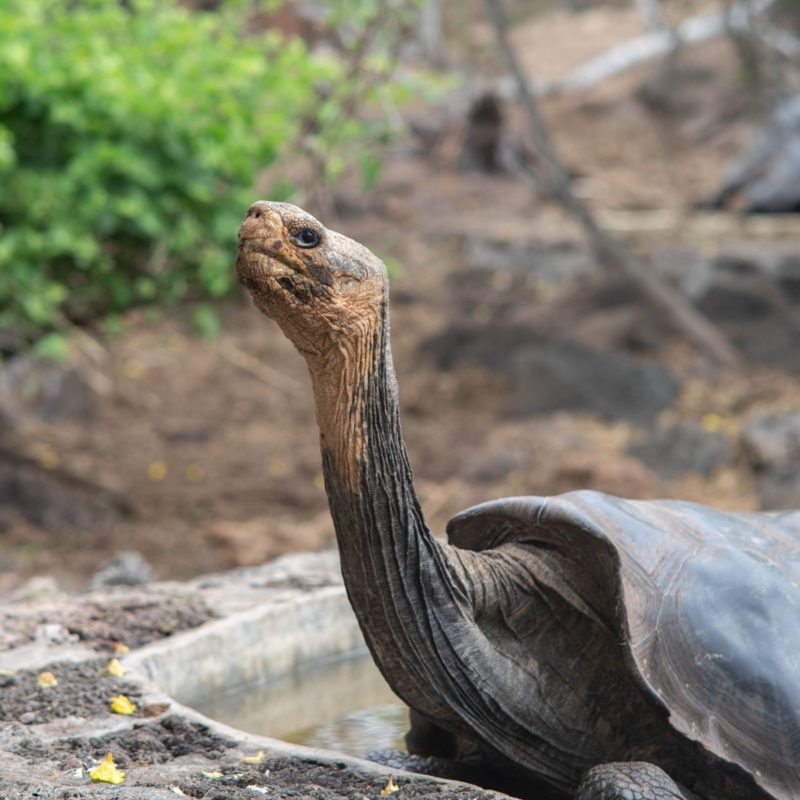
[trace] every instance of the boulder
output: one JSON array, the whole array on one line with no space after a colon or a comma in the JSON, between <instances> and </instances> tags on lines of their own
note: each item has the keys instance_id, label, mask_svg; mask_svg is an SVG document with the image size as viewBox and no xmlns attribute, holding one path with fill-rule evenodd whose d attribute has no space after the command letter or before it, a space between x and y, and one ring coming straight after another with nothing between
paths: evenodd
<instances>
[{"instance_id":1,"label":"boulder","mask_svg":"<svg viewBox=\"0 0 800 800\"><path fill-rule=\"evenodd\" d=\"M657 429L645 439L632 445L628 451L657 473L668 479L674 479L685 473L694 473L707 476L724 463L731 453L726 437L721 433L708 431L699 424L692 422L681 422Z\"/></svg>"}]
</instances>

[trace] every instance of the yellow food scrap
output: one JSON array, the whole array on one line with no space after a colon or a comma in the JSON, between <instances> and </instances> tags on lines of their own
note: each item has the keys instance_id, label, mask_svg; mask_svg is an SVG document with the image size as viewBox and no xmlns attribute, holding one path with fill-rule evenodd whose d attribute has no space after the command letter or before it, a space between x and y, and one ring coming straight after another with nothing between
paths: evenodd
<instances>
[{"instance_id":1,"label":"yellow food scrap","mask_svg":"<svg viewBox=\"0 0 800 800\"><path fill-rule=\"evenodd\" d=\"M39 462L44 469L51 470L59 466L61 459L58 453L49 447L45 446L39 454Z\"/></svg>"},{"instance_id":2,"label":"yellow food scrap","mask_svg":"<svg viewBox=\"0 0 800 800\"><path fill-rule=\"evenodd\" d=\"M205 777L213 779L223 777L223 773L216 771L202 771L202 773Z\"/></svg>"},{"instance_id":3,"label":"yellow food scrap","mask_svg":"<svg viewBox=\"0 0 800 800\"><path fill-rule=\"evenodd\" d=\"M114 652L118 654L124 654L129 652L130 648L124 644L116 641L113 645Z\"/></svg>"},{"instance_id":4,"label":"yellow food scrap","mask_svg":"<svg viewBox=\"0 0 800 800\"><path fill-rule=\"evenodd\" d=\"M136 705L130 701L130 700L127 696L120 694L110 699L111 710L118 714L127 715L133 714L136 710Z\"/></svg>"},{"instance_id":5,"label":"yellow food scrap","mask_svg":"<svg viewBox=\"0 0 800 800\"><path fill-rule=\"evenodd\" d=\"M242 758L240 763L249 764L259 764L263 762L265 757L263 749L253 756Z\"/></svg>"},{"instance_id":6,"label":"yellow food scrap","mask_svg":"<svg viewBox=\"0 0 800 800\"><path fill-rule=\"evenodd\" d=\"M144 367L142 363L134 359L124 362L122 369L125 376L130 379L135 380L141 378L144 372Z\"/></svg>"},{"instance_id":7,"label":"yellow food scrap","mask_svg":"<svg viewBox=\"0 0 800 800\"><path fill-rule=\"evenodd\" d=\"M706 413L702 419L702 424L705 430L712 433L720 430L723 426L723 420L720 415L713 413Z\"/></svg>"},{"instance_id":8,"label":"yellow food scrap","mask_svg":"<svg viewBox=\"0 0 800 800\"><path fill-rule=\"evenodd\" d=\"M58 685L58 681L51 671L40 673L37 678L37 685L44 688L54 687Z\"/></svg>"},{"instance_id":9,"label":"yellow food scrap","mask_svg":"<svg viewBox=\"0 0 800 800\"><path fill-rule=\"evenodd\" d=\"M393 775L390 775L387 781L386 785L379 793L383 796L389 796L394 793L399 791L400 787L394 783L393 779Z\"/></svg>"},{"instance_id":10,"label":"yellow food scrap","mask_svg":"<svg viewBox=\"0 0 800 800\"><path fill-rule=\"evenodd\" d=\"M89 771L89 775L93 781L104 782L115 784L120 784L124 782L125 776L125 772L118 769L114 762L113 755L110 751L101 763Z\"/></svg>"},{"instance_id":11,"label":"yellow food scrap","mask_svg":"<svg viewBox=\"0 0 800 800\"><path fill-rule=\"evenodd\" d=\"M129 670L121 665L117 658L111 658L105 668L101 669L101 673L115 677L123 677Z\"/></svg>"},{"instance_id":12,"label":"yellow food scrap","mask_svg":"<svg viewBox=\"0 0 800 800\"><path fill-rule=\"evenodd\" d=\"M291 467L290 463L282 459L274 459L268 463L267 469L270 475L276 477L285 477L290 473Z\"/></svg>"},{"instance_id":13,"label":"yellow food scrap","mask_svg":"<svg viewBox=\"0 0 800 800\"><path fill-rule=\"evenodd\" d=\"M185 471L186 478L192 483L199 483L204 481L206 474L205 469L199 464L195 463L191 463L186 466Z\"/></svg>"},{"instance_id":14,"label":"yellow food scrap","mask_svg":"<svg viewBox=\"0 0 800 800\"><path fill-rule=\"evenodd\" d=\"M162 460L157 460L150 463L147 468L147 476L149 480L156 482L163 480L166 476L168 471L167 466Z\"/></svg>"}]
</instances>

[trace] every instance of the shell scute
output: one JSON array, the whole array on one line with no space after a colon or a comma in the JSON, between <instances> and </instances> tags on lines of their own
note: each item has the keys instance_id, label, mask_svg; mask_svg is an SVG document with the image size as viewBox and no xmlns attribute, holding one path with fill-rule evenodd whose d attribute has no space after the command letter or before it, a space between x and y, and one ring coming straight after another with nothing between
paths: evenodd
<instances>
[{"instance_id":1,"label":"shell scute","mask_svg":"<svg viewBox=\"0 0 800 800\"><path fill-rule=\"evenodd\" d=\"M617 623L632 657L630 663L638 679L668 707L670 724L686 737L699 742L713 754L742 767L776 797L797 797L800 792L800 511L781 514L731 514L681 501L628 501L595 492L575 492L551 498L522 497L493 501L461 513L447 526L451 543L477 551L512 542L560 542L574 549L584 540L602 541L614 554L616 584L601 596L616 605Z\"/></svg>"}]
</instances>

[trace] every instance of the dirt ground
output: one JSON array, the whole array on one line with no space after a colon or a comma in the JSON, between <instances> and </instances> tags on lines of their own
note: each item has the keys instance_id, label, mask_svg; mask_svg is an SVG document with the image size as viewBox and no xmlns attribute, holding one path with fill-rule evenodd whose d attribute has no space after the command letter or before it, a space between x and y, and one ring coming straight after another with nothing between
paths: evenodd
<instances>
[{"instance_id":1,"label":"dirt ground","mask_svg":"<svg viewBox=\"0 0 800 800\"><path fill-rule=\"evenodd\" d=\"M174 796L223 800L241 800L262 795L278 798L360 799L379 798L390 773L403 797L448 800L503 800L503 794L431 779L431 775L461 780L476 777L469 767L390 751L368 756L384 768L344 756L253 736L203 718L163 692L159 650L172 634L192 628L206 642L237 642L243 625L254 623L253 610L280 609L321 592L329 603L334 596L345 601L335 559L297 556L290 561L199 578L196 582L160 582L143 587L125 587L4 604L0 615L0 799L35 798L54 800L109 798L120 800L165 800ZM110 753L125 782L113 786L93 779L92 771ZM128 714L115 713L111 701L122 694L130 703ZM190 672L204 668L190 657L184 678L208 679ZM157 647L142 659L141 646L153 642ZM332 596L330 585L340 586ZM204 632L198 628L211 619Z\"/></svg>"},{"instance_id":2,"label":"dirt ground","mask_svg":"<svg viewBox=\"0 0 800 800\"><path fill-rule=\"evenodd\" d=\"M742 374L722 376L707 360L678 338L625 286L600 274L572 221L518 178L458 171L459 115L441 115L441 133L434 146L422 148L412 136L397 145L376 188L368 196L346 186L336 194L328 225L366 243L393 264L392 332L406 436L423 506L433 530L441 533L448 518L468 505L502 495L558 492L583 486L638 498L671 495L741 510L765 505L760 476L743 451L741 432L751 418L800 408L798 307L771 306L762 314L736 307L724 293L705 308L750 359ZM304 363L278 331L240 295L217 306L223 332L206 339L192 326L192 306L130 312L118 333L98 328L74 339L72 357L63 365L46 365L27 359L4 366L0 457L0 592L38 591L37 584L20 585L33 576L47 574L67 588L83 589L100 566L119 551L141 552L159 579L179 578L262 561L286 551L333 545L320 468L316 428ZM735 80L735 64L726 44L718 43L687 52L663 95L648 66L590 90L548 100L543 107L566 160L576 174L575 187L612 231L667 273L689 281L695 265L725 258L759 265L797 251L800 223L790 218L749 220L690 212L691 205L717 187L729 158L748 142L754 128ZM542 63L557 46L561 12L517 31ZM597 48L630 27L613 17L591 27Z\"/></svg>"},{"instance_id":3,"label":"dirt ground","mask_svg":"<svg viewBox=\"0 0 800 800\"><path fill-rule=\"evenodd\" d=\"M168 713L161 707L142 706L139 712L143 718L127 729L90 737L76 736L44 744L40 738L25 735L26 727L68 718L64 721L109 715L108 698L121 692L139 708L141 699L136 687L99 674L107 659L46 665L46 671L58 677L58 691L36 685L39 671L24 671L0 678L3 695L2 720L17 721L18 736L4 734L12 743L9 752L16 764L17 759L30 763L28 787L17 781L0 785L0 798L6 789L16 793L7 797L36 797L45 800L64 800L71 797L110 796L134 799L173 796L227 800L250 800L260 794L282 799L303 798L364 800L380 796L387 779L363 773L346 765L296 758L262 755L256 764L243 763L237 743L209 730L205 725ZM399 779L403 797L418 800L437 798L444 800L489 800L497 795L472 787L439 784L421 777L411 781ZM125 784L114 792L109 786L87 786L86 772L105 758L107 753L113 753L115 766L126 773ZM7 777L13 775L12 764L6 764ZM159 769L159 765L169 765L169 772Z\"/></svg>"},{"instance_id":4,"label":"dirt ground","mask_svg":"<svg viewBox=\"0 0 800 800\"><path fill-rule=\"evenodd\" d=\"M367 800L380 797L387 779L363 773L344 764L316 763L311 759L265 757L256 765L243 764L241 758L229 752L237 744L211 732L203 725L169 715L150 722L145 721L128 730L90 739L78 738L43 747L34 740L21 738L13 755L50 768L50 780L58 783L58 788L31 784L28 796L49 800L63 800L74 797L117 797L129 800L146 800L174 796L222 800L248 800L263 795L284 800L315 798L319 800ZM403 797L412 800L491 800L500 795L468 786L444 785L421 777L411 781L398 779ZM113 751L115 765L126 773L126 785L115 790L106 786L86 787L85 772ZM158 765L177 761L188 762L182 772L165 781ZM81 706L74 703L72 710L80 713ZM26 792L18 783L15 790Z\"/></svg>"}]
</instances>

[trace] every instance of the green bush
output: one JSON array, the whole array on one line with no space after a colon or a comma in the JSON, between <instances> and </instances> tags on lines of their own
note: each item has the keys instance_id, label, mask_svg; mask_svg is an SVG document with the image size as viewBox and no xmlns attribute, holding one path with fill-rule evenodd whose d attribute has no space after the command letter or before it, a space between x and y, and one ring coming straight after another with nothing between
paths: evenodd
<instances>
[{"instance_id":1,"label":"green bush","mask_svg":"<svg viewBox=\"0 0 800 800\"><path fill-rule=\"evenodd\" d=\"M80 321L155 299L168 300L194 294L221 295L231 287L234 234L252 195L253 178L297 135L296 127L313 101L313 83L330 79L334 65L312 57L300 41L284 42L276 33L242 37L242 16L232 11L194 13L170 0L7 0L0 7L0 330L29 342L68 321Z\"/></svg>"}]
</instances>

